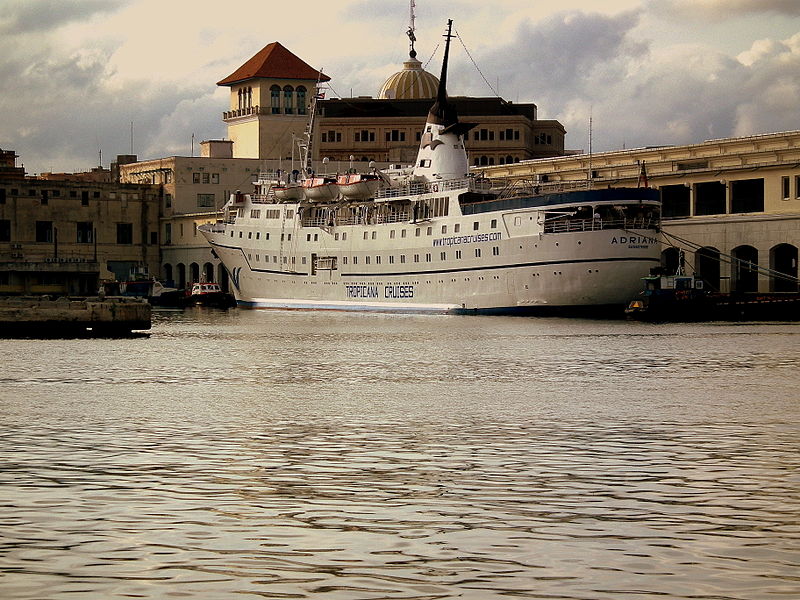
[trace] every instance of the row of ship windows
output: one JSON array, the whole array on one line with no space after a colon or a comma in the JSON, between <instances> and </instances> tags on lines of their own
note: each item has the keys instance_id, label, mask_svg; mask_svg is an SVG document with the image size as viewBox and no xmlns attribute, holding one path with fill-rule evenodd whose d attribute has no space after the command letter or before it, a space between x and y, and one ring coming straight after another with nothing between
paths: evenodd
<instances>
[{"instance_id":1,"label":"row of ship windows","mask_svg":"<svg viewBox=\"0 0 800 600\"><path fill-rule=\"evenodd\" d=\"M282 213L281 209L264 209L264 219L280 219ZM250 218L257 219L261 218L262 210L260 209L250 209ZM288 208L285 212L285 217L287 220L294 218L294 211ZM239 216L241 216L242 208L238 212Z\"/></svg>"},{"instance_id":2,"label":"row of ship windows","mask_svg":"<svg viewBox=\"0 0 800 600\"><path fill-rule=\"evenodd\" d=\"M270 255L251 254L249 252L247 256L249 261L253 261L253 256L255 256L255 262L262 262L269 263L271 262L276 264L280 261L278 255ZM389 264L407 264L407 256L403 254L397 256L389 254L387 258ZM413 263L428 262L433 262L433 253L426 253L423 261L423 255L419 254L413 254ZM378 265L382 264L382 255L375 255L373 264L371 256L363 256L363 264L368 265L374 264ZM354 255L350 264L347 256L342 256L341 259L344 265L348 264L359 265L359 257ZM296 256L283 256L282 263L296 265ZM463 252L457 249L454 253L454 257L457 261L463 258ZM492 246L492 256L500 256L500 248L497 246ZM474 256L479 259L482 255L482 248L474 248ZM448 261L447 251L441 251L439 258L442 261ZM307 264L307 256L302 256L301 261L302 266Z\"/></svg>"},{"instance_id":3,"label":"row of ship windows","mask_svg":"<svg viewBox=\"0 0 800 600\"><path fill-rule=\"evenodd\" d=\"M364 241L370 239L377 240L377 230L364 231L363 236ZM347 241L347 232L335 232L334 237L335 241ZM253 239L255 233L255 239L261 240L261 232L254 232L249 231L246 239ZM306 241L319 241L319 233L309 234L306 235ZM281 241L291 241L293 234L281 234ZM425 235L429 236L433 236L433 227L429 226L425 228ZM473 221L473 231L480 231L480 221ZM496 229L498 225L497 219L492 219L490 223L490 229ZM453 227L453 233L459 233L461 230L461 224L456 223ZM448 225L442 225L440 229L441 234L448 234ZM422 228L418 227L415 230L415 237L422 237ZM407 238L407 229L400 229L400 238ZM389 239L396 239L396 230L392 229L389 233ZM264 239L269 240L271 234L266 231ZM244 231L239 231L239 238L243 238ZM231 231L229 236L234 237L234 231Z\"/></svg>"}]
</instances>

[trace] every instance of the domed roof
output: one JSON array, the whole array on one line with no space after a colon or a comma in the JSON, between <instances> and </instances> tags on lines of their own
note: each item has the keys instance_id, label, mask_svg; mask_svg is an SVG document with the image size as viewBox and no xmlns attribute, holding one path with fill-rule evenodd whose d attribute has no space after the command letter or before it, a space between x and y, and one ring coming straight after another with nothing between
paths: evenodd
<instances>
[{"instance_id":1,"label":"domed roof","mask_svg":"<svg viewBox=\"0 0 800 600\"><path fill-rule=\"evenodd\" d=\"M422 63L415 58L416 53L412 51L408 60L403 63L403 69L389 77L383 85L378 95L379 99L431 99L436 97L439 81L437 77L422 69Z\"/></svg>"}]
</instances>

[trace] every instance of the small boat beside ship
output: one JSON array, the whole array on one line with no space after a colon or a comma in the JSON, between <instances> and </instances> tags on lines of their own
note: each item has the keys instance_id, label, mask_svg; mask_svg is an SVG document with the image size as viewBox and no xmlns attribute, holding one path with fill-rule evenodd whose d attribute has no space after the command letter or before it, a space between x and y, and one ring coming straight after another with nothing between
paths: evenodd
<instances>
[{"instance_id":1,"label":"small boat beside ship","mask_svg":"<svg viewBox=\"0 0 800 600\"><path fill-rule=\"evenodd\" d=\"M675 275L656 273L643 278L644 290L635 298L631 300L625 310L626 318L633 320L659 322L738 321L797 321L800 317L800 292L718 292L708 290L702 279L680 273Z\"/></svg>"},{"instance_id":2,"label":"small boat beside ship","mask_svg":"<svg viewBox=\"0 0 800 600\"><path fill-rule=\"evenodd\" d=\"M233 295L223 292L219 284L202 282L200 283L193 283L191 288L187 293L185 304L189 306L202 306L218 308L229 308L236 305L236 301Z\"/></svg>"}]
</instances>

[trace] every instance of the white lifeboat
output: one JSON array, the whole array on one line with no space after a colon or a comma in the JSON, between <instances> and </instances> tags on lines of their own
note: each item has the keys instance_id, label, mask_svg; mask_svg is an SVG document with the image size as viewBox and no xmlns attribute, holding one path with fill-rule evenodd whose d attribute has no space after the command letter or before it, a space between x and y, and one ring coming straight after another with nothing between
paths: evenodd
<instances>
[{"instance_id":1,"label":"white lifeboat","mask_svg":"<svg viewBox=\"0 0 800 600\"><path fill-rule=\"evenodd\" d=\"M376 174L350 173L338 176L337 181L340 193L345 197L349 199L364 199L372 197L381 185L381 178Z\"/></svg>"},{"instance_id":2,"label":"white lifeboat","mask_svg":"<svg viewBox=\"0 0 800 600\"><path fill-rule=\"evenodd\" d=\"M304 199L304 189L301 183L295 182L290 183L278 185L271 188L276 198L282 201L291 201Z\"/></svg>"},{"instance_id":3,"label":"white lifeboat","mask_svg":"<svg viewBox=\"0 0 800 600\"><path fill-rule=\"evenodd\" d=\"M336 177L328 176L313 176L304 180L302 184L306 199L313 201L322 201L333 200L338 196L339 190Z\"/></svg>"}]
</instances>

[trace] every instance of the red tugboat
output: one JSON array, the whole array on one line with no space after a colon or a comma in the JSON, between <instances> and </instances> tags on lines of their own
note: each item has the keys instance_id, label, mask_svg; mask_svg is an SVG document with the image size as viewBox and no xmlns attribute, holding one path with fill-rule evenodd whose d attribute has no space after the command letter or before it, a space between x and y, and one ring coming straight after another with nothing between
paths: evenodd
<instances>
[{"instance_id":1,"label":"red tugboat","mask_svg":"<svg viewBox=\"0 0 800 600\"><path fill-rule=\"evenodd\" d=\"M234 295L223 292L218 283L193 283L192 287L187 296L186 306L205 306L217 308L230 308L236 306Z\"/></svg>"}]
</instances>

